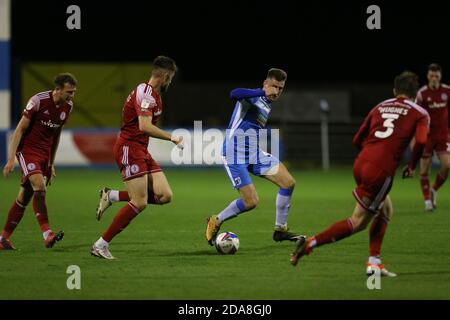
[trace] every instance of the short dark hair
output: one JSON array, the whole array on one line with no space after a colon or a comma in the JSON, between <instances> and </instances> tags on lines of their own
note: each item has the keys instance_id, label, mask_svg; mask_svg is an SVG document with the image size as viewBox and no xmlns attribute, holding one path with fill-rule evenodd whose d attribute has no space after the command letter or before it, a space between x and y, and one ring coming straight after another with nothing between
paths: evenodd
<instances>
[{"instance_id":1,"label":"short dark hair","mask_svg":"<svg viewBox=\"0 0 450 320\"><path fill-rule=\"evenodd\" d=\"M161 70L161 69L170 71L175 72L177 72L178 68L174 60L166 56L159 56L155 58L153 62L153 70Z\"/></svg>"},{"instance_id":2,"label":"short dark hair","mask_svg":"<svg viewBox=\"0 0 450 320\"><path fill-rule=\"evenodd\" d=\"M442 69L440 65L436 63L431 63L428 67L428 71L437 71L442 72Z\"/></svg>"},{"instance_id":3,"label":"short dark hair","mask_svg":"<svg viewBox=\"0 0 450 320\"><path fill-rule=\"evenodd\" d=\"M404 71L399 75L395 77L394 83L394 87L397 95L403 94L407 96L412 98L416 96L419 86L418 76L414 73L410 71Z\"/></svg>"},{"instance_id":4,"label":"short dark hair","mask_svg":"<svg viewBox=\"0 0 450 320\"><path fill-rule=\"evenodd\" d=\"M75 77L70 73L59 73L54 79L54 83L57 88L64 88L65 84L67 83L72 86L76 86L77 85L77 81Z\"/></svg>"},{"instance_id":5,"label":"short dark hair","mask_svg":"<svg viewBox=\"0 0 450 320\"><path fill-rule=\"evenodd\" d=\"M266 79L273 78L278 81L285 81L287 78L287 74L284 70L277 68L272 68L268 70Z\"/></svg>"}]
</instances>

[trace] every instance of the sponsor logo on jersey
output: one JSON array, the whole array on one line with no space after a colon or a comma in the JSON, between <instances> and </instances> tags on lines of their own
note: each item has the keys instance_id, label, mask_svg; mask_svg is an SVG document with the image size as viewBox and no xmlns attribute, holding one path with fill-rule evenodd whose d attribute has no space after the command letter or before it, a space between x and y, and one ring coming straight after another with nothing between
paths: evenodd
<instances>
[{"instance_id":1,"label":"sponsor logo on jersey","mask_svg":"<svg viewBox=\"0 0 450 320\"><path fill-rule=\"evenodd\" d=\"M131 166L131 173L134 174L138 173L139 171L139 166L135 164Z\"/></svg>"},{"instance_id":2,"label":"sponsor logo on jersey","mask_svg":"<svg viewBox=\"0 0 450 320\"><path fill-rule=\"evenodd\" d=\"M50 128L56 128L60 127L60 124L56 124L51 121L52 120L45 121L41 120L41 124L46 126Z\"/></svg>"},{"instance_id":3,"label":"sponsor logo on jersey","mask_svg":"<svg viewBox=\"0 0 450 320\"><path fill-rule=\"evenodd\" d=\"M64 120L66 118L66 114L63 110L63 112L61 112L60 117L61 120Z\"/></svg>"},{"instance_id":4,"label":"sponsor logo on jersey","mask_svg":"<svg viewBox=\"0 0 450 320\"><path fill-rule=\"evenodd\" d=\"M31 171L35 170L36 169L36 165L34 163L31 163L27 164L27 169Z\"/></svg>"},{"instance_id":5,"label":"sponsor logo on jersey","mask_svg":"<svg viewBox=\"0 0 450 320\"><path fill-rule=\"evenodd\" d=\"M447 104L446 102L439 103L435 102L429 105L430 108L444 108L448 105Z\"/></svg>"}]
</instances>

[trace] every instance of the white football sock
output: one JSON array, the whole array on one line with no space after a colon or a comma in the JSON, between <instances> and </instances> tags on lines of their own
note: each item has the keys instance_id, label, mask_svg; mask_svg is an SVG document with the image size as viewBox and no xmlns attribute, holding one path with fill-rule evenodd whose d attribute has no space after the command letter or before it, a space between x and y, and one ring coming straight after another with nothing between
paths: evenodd
<instances>
[{"instance_id":1,"label":"white football sock","mask_svg":"<svg viewBox=\"0 0 450 320\"><path fill-rule=\"evenodd\" d=\"M109 201L112 202L118 202L119 200L119 191L117 190L110 190L108 196Z\"/></svg>"},{"instance_id":2,"label":"white football sock","mask_svg":"<svg viewBox=\"0 0 450 320\"><path fill-rule=\"evenodd\" d=\"M368 260L368 263L371 264L376 265L380 265L381 263L381 259L379 257L371 256L370 256Z\"/></svg>"},{"instance_id":3,"label":"white football sock","mask_svg":"<svg viewBox=\"0 0 450 320\"><path fill-rule=\"evenodd\" d=\"M49 235L52 231L50 228L49 230L48 230L44 232L43 231L43 236L44 240L48 240L47 239Z\"/></svg>"},{"instance_id":4,"label":"white football sock","mask_svg":"<svg viewBox=\"0 0 450 320\"><path fill-rule=\"evenodd\" d=\"M219 214L217 220L218 218L219 223L221 223L225 221L236 217L241 213L245 212L246 210L242 199L237 199L233 201Z\"/></svg>"},{"instance_id":5,"label":"white football sock","mask_svg":"<svg viewBox=\"0 0 450 320\"><path fill-rule=\"evenodd\" d=\"M104 248L109 246L109 243L106 241L101 237L96 241L95 246L99 248Z\"/></svg>"},{"instance_id":6,"label":"white football sock","mask_svg":"<svg viewBox=\"0 0 450 320\"><path fill-rule=\"evenodd\" d=\"M292 191L293 190L287 189L281 189L280 187L280 191L277 193L276 202L276 219L275 226L281 227L282 226L287 225L288 215L289 209L291 205Z\"/></svg>"}]
</instances>

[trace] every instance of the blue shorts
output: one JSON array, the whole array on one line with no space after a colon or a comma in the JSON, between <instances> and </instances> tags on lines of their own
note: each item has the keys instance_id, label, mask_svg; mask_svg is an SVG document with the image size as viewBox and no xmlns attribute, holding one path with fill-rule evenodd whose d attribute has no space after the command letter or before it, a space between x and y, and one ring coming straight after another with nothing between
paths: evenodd
<instances>
[{"instance_id":1,"label":"blue shorts","mask_svg":"<svg viewBox=\"0 0 450 320\"><path fill-rule=\"evenodd\" d=\"M237 164L231 163L233 164L228 163L226 157L222 155L223 164L228 176L230 179L234 188L239 189L245 186L253 183L249 173L251 173L257 176L264 176L271 169L279 164L280 162L278 158L274 156L259 149L257 153L256 159L257 160L242 164L238 163Z\"/></svg>"}]
</instances>

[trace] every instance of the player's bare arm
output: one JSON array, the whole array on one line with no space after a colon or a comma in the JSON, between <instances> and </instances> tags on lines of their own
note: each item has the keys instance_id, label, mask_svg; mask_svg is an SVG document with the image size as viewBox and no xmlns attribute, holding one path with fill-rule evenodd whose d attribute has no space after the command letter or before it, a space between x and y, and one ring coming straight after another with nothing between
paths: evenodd
<instances>
[{"instance_id":1,"label":"player's bare arm","mask_svg":"<svg viewBox=\"0 0 450 320\"><path fill-rule=\"evenodd\" d=\"M402 177L405 178L409 178L413 177L415 169L423 153L424 148L427 141L428 131L428 126L420 123L417 127L415 137L414 136L415 143L412 151L412 155L411 159L409 163L403 170Z\"/></svg>"},{"instance_id":2,"label":"player's bare arm","mask_svg":"<svg viewBox=\"0 0 450 320\"><path fill-rule=\"evenodd\" d=\"M60 127L59 131L55 138L51 153L50 165L51 167L51 173L50 180L46 183L49 185L51 185L53 178L56 177L56 172L54 164L54 162L58 147L59 147L60 138L62 130L62 127Z\"/></svg>"},{"instance_id":3,"label":"player's bare arm","mask_svg":"<svg viewBox=\"0 0 450 320\"><path fill-rule=\"evenodd\" d=\"M359 129L356 135L354 136L353 143L357 148L361 150L362 148L362 144L369 132L370 126L370 116L367 116L364 122Z\"/></svg>"},{"instance_id":4,"label":"player's bare arm","mask_svg":"<svg viewBox=\"0 0 450 320\"><path fill-rule=\"evenodd\" d=\"M26 117L23 116L21 119L14 132L12 138L9 151L8 160L5 166L4 165L3 173L4 177L8 177L11 172L12 172L14 168L15 156L16 152L21 140L24 133L25 133L29 126L31 121Z\"/></svg>"},{"instance_id":5,"label":"player's bare arm","mask_svg":"<svg viewBox=\"0 0 450 320\"><path fill-rule=\"evenodd\" d=\"M162 130L156 126L152 124L152 116L139 116L138 120L139 122L139 130L140 130L145 133L152 137L164 140L171 141L177 145L178 147L183 148L183 137L179 136L173 136L169 133L165 131Z\"/></svg>"}]
</instances>

